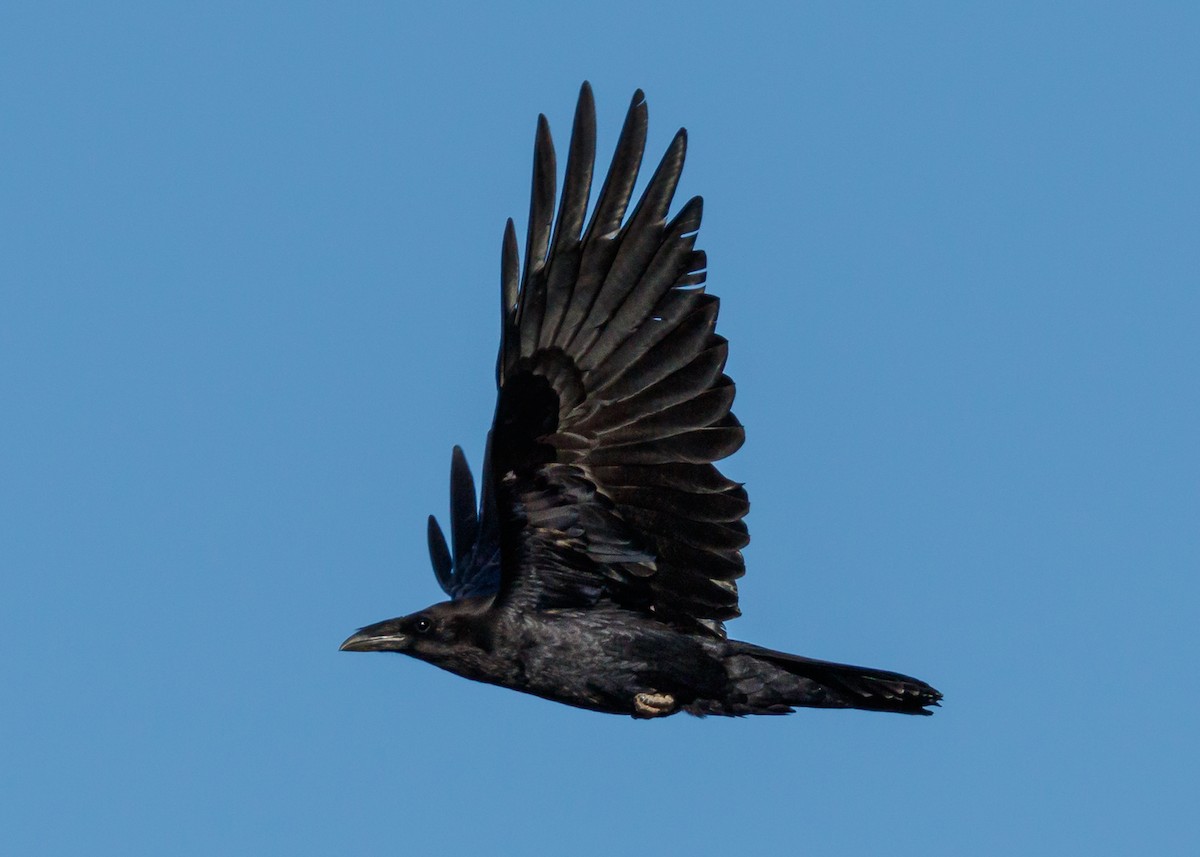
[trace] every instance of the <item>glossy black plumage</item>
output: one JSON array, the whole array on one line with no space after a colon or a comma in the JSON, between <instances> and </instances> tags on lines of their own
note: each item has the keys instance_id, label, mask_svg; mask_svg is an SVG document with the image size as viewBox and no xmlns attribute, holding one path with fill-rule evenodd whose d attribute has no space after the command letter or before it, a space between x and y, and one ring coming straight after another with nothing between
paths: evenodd
<instances>
[{"instance_id":1,"label":"glossy black plumage","mask_svg":"<svg viewBox=\"0 0 1200 857\"><path fill-rule=\"evenodd\" d=\"M429 518L429 548L435 575L451 601L362 629L343 644L343 649L402 651L462 675L595 710L650 718L685 711L695 714L787 713L795 706L842 707L924 714L941 696L927 684L896 673L811 660L726 639L723 623L739 614L736 581L744 572L746 493L713 465L742 446L744 431L731 411L735 385L724 372L728 343L715 332L719 301L704 290L706 256L693 248L703 209L698 196L667 217L686 154L687 133L678 131L632 212L628 211L645 144L648 111L641 91L634 95L606 178L585 228L595 152L595 112L588 84L581 89L560 200L555 211L556 156L545 116L537 122L531 202L523 266L512 221L505 229L501 263L501 343L496 365L498 400L487 447L480 499L460 448L451 456L451 539Z\"/></svg>"}]
</instances>

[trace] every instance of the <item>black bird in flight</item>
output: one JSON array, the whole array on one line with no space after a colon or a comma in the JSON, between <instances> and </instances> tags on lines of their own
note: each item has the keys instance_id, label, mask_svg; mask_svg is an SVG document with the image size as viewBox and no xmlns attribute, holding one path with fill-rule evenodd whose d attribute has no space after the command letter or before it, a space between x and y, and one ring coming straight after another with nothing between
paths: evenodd
<instances>
[{"instance_id":1,"label":"black bird in flight","mask_svg":"<svg viewBox=\"0 0 1200 857\"><path fill-rule=\"evenodd\" d=\"M797 706L929 714L942 695L925 682L893 672L814 660L728 639L722 623L739 615L736 580L743 575L748 499L742 486L724 477L713 464L741 447L745 431L730 411L735 385L724 373L728 342L714 332L719 301L704 290L706 254L694 249L703 203L695 196L668 222L668 210L685 160L686 131L678 131L629 218L625 217L640 167L647 131L647 107L641 90L635 93L590 222L585 225L595 154L595 115L592 91L585 82L578 99L560 203L555 215L556 160L547 119L540 115L536 135L531 206L523 266L511 218L504 233L501 280L501 337L497 367L498 401L485 455L480 504L461 448L451 456L451 544L431 515L427 533L434 572L451 600L361 629L342 644L342 651L399 651L460 675L595 711L652 718L683 711L695 715L785 714Z\"/></svg>"}]
</instances>

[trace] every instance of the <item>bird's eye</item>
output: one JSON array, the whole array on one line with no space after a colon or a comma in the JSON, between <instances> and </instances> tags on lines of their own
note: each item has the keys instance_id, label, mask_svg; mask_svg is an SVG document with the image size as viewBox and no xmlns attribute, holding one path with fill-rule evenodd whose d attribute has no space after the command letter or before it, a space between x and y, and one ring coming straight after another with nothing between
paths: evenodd
<instances>
[{"instance_id":1,"label":"bird's eye","mask_svg":"<svg viewBox=\"0 0 1200 857\"><path fill-rule=\"evenodd\" d=\"M416 619L413 624L413 628L417 633L422 634L426 633L432 628L433 624L431 620L428 617L422 616Z\"/></svg>"}]
</instances>

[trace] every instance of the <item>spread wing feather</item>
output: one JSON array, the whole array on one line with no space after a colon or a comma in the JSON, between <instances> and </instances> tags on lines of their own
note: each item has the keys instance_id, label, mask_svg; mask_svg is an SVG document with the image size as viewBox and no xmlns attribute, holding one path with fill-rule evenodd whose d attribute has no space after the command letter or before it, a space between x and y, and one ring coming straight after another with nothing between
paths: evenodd
<instances>
[{"instance_id":1,"label":"spread wing feather","mask_svg":"<svg viewBox=\"0 0 1200 857\"><path fill-rule=\"evenodd\" d=\"M459 450L452 461L452 559L439 527L430 521L430 549L437 578L454 598L492 584L500 602L540 609L591 604L605 598L683 627L723 634L722 621L738 615L736 581L744 572L746 493L712 464L740 448L744 430L730 411L735 384L723 373L728 343L714 332L720 302L704 292L706 258L694 245L703 212L700 198L690 199L668 223L667 216L686 155L686 132L677 133L627 220L626 216L645 144L648 111L641 91L635 93L590 223L584 229L595 154L595 114L590 86L584 84L577 107L561 199L555 215L555 155L547 121L540 116L535 141L534 176L523 271L518 272L515 230L509 220L502 252L502 333L497 365L499 397L485 465L482 520L475 511L474 489Z\"/></svg>"},{"instance_id":2,"label":"spread wing feather","mask_svg":"<svg viewBox=\"0 0 1200 857\"><path fill-rule=\"evenodd\" d=\"M489 507L494 507L490 479L484 478L484 518L480 521L473 478L461 447L455 446L452 453L451 472L451 537L449 545L434 515L429 516L427 534L431 560L439 585L453 599L495 593L499 584L499 548L495 513L488 514Z\"/></svg>"}]
</instances>

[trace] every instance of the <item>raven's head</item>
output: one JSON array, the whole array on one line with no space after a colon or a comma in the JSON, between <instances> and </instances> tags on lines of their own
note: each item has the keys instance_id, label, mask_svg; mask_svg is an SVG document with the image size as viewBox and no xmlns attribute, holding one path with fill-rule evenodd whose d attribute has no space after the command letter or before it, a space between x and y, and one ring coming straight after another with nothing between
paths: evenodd
<instances>
[{"instance_id":1,"label":"raven's head","mask_svg":"<svg viewBox=\"0 0 1200 857\"><path fill-rule=\"evenodd\" d=\"M485 612L492 600L490 596L437 603L413 614L376 623L360 629L341 644L340 651L386 651L401 652L458 673L469 675L477 671L480 661L488 655L490 642Z\"/></svg>"}]
</instances>

